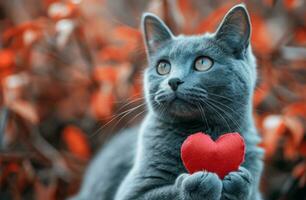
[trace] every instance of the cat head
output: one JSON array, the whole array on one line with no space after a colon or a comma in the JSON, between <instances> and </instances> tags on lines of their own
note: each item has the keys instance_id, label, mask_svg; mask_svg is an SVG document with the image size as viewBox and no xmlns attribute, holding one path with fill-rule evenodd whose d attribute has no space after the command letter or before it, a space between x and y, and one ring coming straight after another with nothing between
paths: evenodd
<instances>
[{"instance_id":1,"label":"cat head","mask_svg":"<svg viewBox=\"0 0 306 200\"><path fill-rule=\"evenodd\" d=\"M256 66L254 57L251 51L250 42L251 28L249 16L245 6L240 4L230 9L214 33L206 33L201 35L185 36L181 35L175 36L162 20L152 14L144 14L142 20L142 28L148 59L149 66L146 68L144 78L144 89L146 98L150 111L165 120L185 120L185 121L202 119L214 116L218 113L226 118L224 111L228 113L234 110L243 112L250 103L256 79Z\"/></svg>"}]
</instances>

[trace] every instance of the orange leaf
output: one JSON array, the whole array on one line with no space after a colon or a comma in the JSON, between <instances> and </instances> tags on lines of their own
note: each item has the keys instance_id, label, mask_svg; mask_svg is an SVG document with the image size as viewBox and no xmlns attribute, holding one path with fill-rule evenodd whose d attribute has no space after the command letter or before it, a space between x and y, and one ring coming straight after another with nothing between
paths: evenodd
<instances>
[{"instance_id":1,"label":"orange leaf","mask_svg":"<svg viewBox=\"0 0 306 200\"><path fill-rule=\"evenodd\" d=\"M269 158L273 155L277 147L280 137L284 134L286 130L286 126L282 117L278 115L269 115L264 119L263 124L264 131L263 134L263 146L265 149L266 157Z\"/></svg>"},{"instance_id":2,"label":"orange leaf","mask_svg":"<svg viewBox=\"0 0 306 200\"><path fill-rule=\"evenodd\" d=\"M37 112L36 109L33 104L30 103L23 100L17 100L13 102L12 102L9 104L8 105L9 108L18 114L25 119L29 121L34 124L37 124L39 121L39 117Z\"/></svg>"},{"instance_id":3,"label":"orange leaf","mask_svg":"<svg viewBox=\"0 0 306 200\"><path fill-rule=\"evenodd\" d=\"M270 86L267 84L263 84L256 88L253 98L253 103L255 108L256 107L262 102L263 102L267 95L269 94L270 90Z\"/></svg>"},{"instance_id":4,"label":"orange leaf","mask_svg":"<svg viewBox=\"0 0 306 200\"><path fill-rule=\"evenodd\" d=\"M131 99L136 99L143 96L142 91L143 93L142 89L142 85L138 83L134 83L131 87L130 95Z\"/></svg>"},{"instance_id":5,"label":"orange leaf","mask_svg":"<svg viewBox=\"0 0 306 200\"><path fill-rule=\"evenodd\" d=\"M274 6L277 0L263 0L263 3L267 5L268 6Z\"/></svg>"},{"instance_id":6,"label":"orange leaf","mask_svg":"<svg viewBox=\"0 0 306 200\"><path fill-rule=\"evenodd\" d=\"M43 37L42 36L42 30L43 28L47 28L47 24L45 19L41 18L38 19L23 23L16 26L8 29L4 31L3 36L3 42L11 43L10 47L18 49L32 44L36 41Z\"/></svg>"},{"instance_id":7,"label":"orange leaf","mask_svg":"<svg viewBox=\"0 0 306 200\"><path fill-rule=\"evenodd\" d=\"M298 7L298 6L302 5L302 1L304 0L283 0L283 1L285 8L288 8L286 9L291 10Z\"/></svg>"},{"instance_id":8,"label":"orange leaf","mask_svg":"<svg viewBox=\"0 0 306 200\"><path fill-rule=\"evenodd\" d=\"M10 163L7 165L7 169L9 172L10 173L18 173L20 169L20 166L16 163L12 163L14 162Z\"/></svg>"},{"instance_id":9,"label":"orange leaf","mask_svg":"<svg viewBox=\"0 0 306 200\"><path fill-rule=\"evenodd\" d=\"M85 133L79 128L75 126L70 125L70 126L65 127L62 133L62 137L66 144L69 151L70 151L75 155L83 159L87 159L89 158L91 153L90 154L89 143Z\"/></svg>"},{"instance_id":10,"label":"orange leaf","mask_svg":"<svg viewBox=\"0 0 306 200\"><path fill-rule=\"evenodd\" d=\"M8 76L13 73L15 64L14 52L12 50L8 49L4 49L0 50L0 80L7 77Z\"/></svg>"},{"instance_id":11,"label":"orange leaf","mask_svg":"<svg viewBox=\"0 0 306 200\"><path fill-rule=\"evenodd\" d=\"M306 43L306 26L302 27L300 27L295 30L295 34L294 38L297 43L300 44L305 45Z\"/></svg>"},{"instance_id":12,"label":"orange leaf","mask_svg":"<svg viewBox=\"0 0 306 200\"><path fill-rule=\"evenodd\" d=\"M56 181L53 181L47 185L46 185L42 183L38 180L36 180L34 184L35 195L35 199L54 200L56 199L57 184Z\"/></svg>"},{"instance_id":13,"label":"orange leaf","mask_svg":"<svg viewBox=\"0 0 306 200\"><path fill-rule=\"evenodd\" d=\"M101 50L99 54L102 61L124 61L129 60L129 55L128 51L127 51L123 48L119 46L120 47L113 45L109 45Z\"/></svg>"},{"instance_id":14,"label":"orange leaf","mask_svg":"<svg viewBox=\"0 0 306 200\"><path fill-rule=\"evenodd\" d=\"M18 163L12 162L9 163L5 166L4 166L1 160L1 157L0 159L1 168L0 181L0 185L3 185L3 181L4 182L8 179L11 174L17 174L20 170L20 165L16 164Z\"/></svg>"},{"instance_id":15,"label":"orange leaf","mask_svg":"<svg viewBox=\"0 0 306 200\"><path fill-rule=\"evenodd\" d=\"M187 0L179 0L178 3L178 5L182 13L185 17L186 18L190 17L190 14L191 16L194 12L195 11L193 7L191 2Z\"/></svg>"},{"instance_id":16,"label":"orange leaf","mask_svg":"<svg viewBox=\"0 0 306 200\"><path fill-rule=\"evenodd\" d=\"M302 141L302 140L304 136L304 128L302 122L298 119L300 118L292 117L285 117L284 120L286 126L288 130L287 134L288 133L284 148L284 153L285 157L289 159L293 159L297 154L298 153L297 150Z\"/></svg>"},{"instance_id":17,"label":"orange leaf","mask_svg":"<svg viewBox=\"0 0 306 200\"><path fill-rule=\"evenodd\" d=\"M114 34L114 37L126 42L135 42L136 44L137 40L142 39L140 31L137 29L132 28L127 26L118 26L113 30Z\"/></svg>"},{"instance_id":18,"label":"orange leaf","mask_svg":"<svg viewBox=\"0 0 306 200\"><path fill-rule=\"evenodd\" d=\"M104 119L111 116L113 112L114 106L114 101L115 99L112 93L110 92L101 91L97 91L92 94L92 95L90 107L91 107L91 112L96 118L100 119Z\"/></svg>"},{"instance_id":19,"label":"orange leaf","mask_svg":"<svg viewBox=\"0 0 306 200\"><path fill-rule=\"evenodd\" d=\"M178 18L177 23L180 23L180 21L183 21L184 28L184 32L189 32L187 31L191 29L191 24L193 24L189 22L193 21L196 18L197 14L197 12L193 5L192 6L192 2L188 0L179 0L177 3L179 10L182 15L184 19L182 20L178 20L182 18Z\"/></svg>"},{"instance_id":20,"label":"orange leaf","mask_svg":"<svg viewBox=\"0 0 306 200\"><path fill-rule=\"evenodd\" d=\"M209 32L214 32L217 27L218 24L222 22L221 21L223 17L226 13L232 6L232 3L225 3L224 5L218 8L213 12L206 17L206 18L201 21L196 29L195 33L202 34L200 33Z\"/></svg>"},{"instance_id":21,"label":"orange leaf","mask_svg":"<svg viewBox=\"0 0 306 200\"><path fill-rule=\"evenodd\" d=\"M293 171L293 175L296 177L300 177L301 176L305 173L306 173L306 163L302 162L304 163L301 163L295 167Z\"/></svg>"},{"instance_id":22,"label":"orange leaf","mask_svg":"<svg viewBox=\"0 0 306 200\"><path fill-rule=\"evenodd\" d=\"M272 52L273 50L273 45L272 41L274 41L270 34L267 26L264 20L261 16L253 14L251 14L252 30L252 39L251 37L252 45L253 46L256 53L257 53L264 56Z\"/></svg>"},{"instance_id":23,"label":"orange leaf","mask_svg":"<svg viewBox=\"0 0 306 200\"><path fill-rule=\"evenodd\" d=\"M306 141L303 141L300 146L299 149L299 151L300 155L306 158Z\"/></svg>"},{"instance_id":24,"label":"orange leaf","mask_svg":"<svg viewBox=\"0 0 306 200\"><path fill-rule=\"evenodd\" d=\"M289 106L285 108L284 112L286 116L300 116L306 118L306 103L304 102L295 102L297 103L293 103L289 105Z\"/></svg>"},{"instance_id":25,"label":"orange leaf","mask_svg":"<svg viewBox=\"0 0 306 200\"><path fill-rule=\"evenodd\" d=\"M8 49L4 49L0 50L0 69L2 70L4 68L9 68L13 67L15 62L14 57L14 52L12 50Z\"/></svg>"},{"instance_id":26,"label":"orange leaf","mask_svg":"<svg viewBox=\"0 0 306 200\"><path fill-rule=\"evenodd\" d=\"M284 144L283 148L284 150L284 154L287 159L294 159L297 154L300 145L303 139L304 135L304 128L302 123L299 118L293 117L284 117L277 115L270 115L265 118L264 122L264 131L263 144L266 150L266 155L268 158L273 155L281 138L284 138Z\"/></svg>"},{"instance_id":27,"label":"orange leaf","mask_svg":"<svg viewBox=\"0 0 306 200\"><path fill-rule=\"evenodd\" d=\"M299 179L299 181L300 187L304 187L306 183L306 162L304 162L306 161L302 162L295 166L292 172L292 175L297 178Z\"/></svg>"},{"instance_id":28,"label":"orange leaf","mask_svg":"<svg viewBox=\"0 0 306 200\"><path fill-rule=\"evenodd\" d=\"M106 82L104 81L114 84L117 82L118 74L119 73L116 67L108 65L109 66L103 66L95 67L93 71L93 76L95 80L101 82Z\"/></svg>"}]
</instances>

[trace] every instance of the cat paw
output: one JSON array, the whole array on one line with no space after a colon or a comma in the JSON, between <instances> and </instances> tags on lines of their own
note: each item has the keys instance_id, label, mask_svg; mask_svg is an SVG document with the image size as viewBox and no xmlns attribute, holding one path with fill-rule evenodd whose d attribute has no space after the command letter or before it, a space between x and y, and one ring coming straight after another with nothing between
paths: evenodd
<instances>
[{"instance_id":1,"label":"cat paw","mask_svg":"<svg viewBox=\"0 0 306 200\"><path fill-rule=\"evenodd\" d=\"M191 175L187 174L182 175L177 179L180 183L181 192L181 196L183 200L201 200L205 199L210 200L220 199L221 195L222 187L222 182L216 174L208 172L202 172L197 172Z\"/></svg>"},{"instance_id":2,"label":"cat paw","mask_svg":"<svg viewBox=\"0 0 306 200\"><path fill-rule=\"evenodd\" d=\"M227 175L222 182L223 184L222 196L222 200L234 200L249 199L251 193L252 181L252 176L248 170L243 167L239 167L239 170L235 172L232 172Z\"/></svg>"}]
</instances>

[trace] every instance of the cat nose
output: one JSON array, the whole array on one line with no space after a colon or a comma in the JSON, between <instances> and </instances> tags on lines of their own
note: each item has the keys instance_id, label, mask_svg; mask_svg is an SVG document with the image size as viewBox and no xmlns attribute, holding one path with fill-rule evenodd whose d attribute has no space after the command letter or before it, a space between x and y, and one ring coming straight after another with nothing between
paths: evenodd
<instances>
[{"instance_id":1,"label":"cat nose","mask_svg":"<svg viewBox=\"0 0 306 200\"><path fill-rule=\"evenodd\" d=\"M170 79L169 79L168 83L172 90L175 91L177 90L178 86L179 85L185 82L183 81L178 78L172 78Z\"/></svg>"}]
</instances>

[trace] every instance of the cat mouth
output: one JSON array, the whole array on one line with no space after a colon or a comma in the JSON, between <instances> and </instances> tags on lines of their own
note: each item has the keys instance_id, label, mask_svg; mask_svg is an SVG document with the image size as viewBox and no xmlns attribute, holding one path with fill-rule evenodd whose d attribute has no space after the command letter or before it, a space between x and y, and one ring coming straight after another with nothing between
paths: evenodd
<instances>
[{"instance_id":1,"label":"cat mouth","mask_svg":"<svg viewBox=\"0 0 306 200\"><path fill-rule=\"evenodd\" d=\"M169 103L167 108L168 112L174 116L182 117L187 118L188 118L193 115L193 114L197 112L197 107L196 105L191 103L187 100L183 98L177 97L177 96Z\"/></svg>"},{"instance_id":2,"label":"cat mouth","mask_svg":"<svg viewBox=\"0 0 306 200\"><path fill-rule=\"evenodd\" d=\"M184 99L184 98L179 97L176 95L173 100L169 103L170 105L175 104L182 104L180 105L185 104L190 104L190 102L189 101Z\"/></svg>"},{"instance_id":3,"label":"cat mouth","mask_svg":"<svg viewBox=\"0 0 306 200\"><path fill-rule=\"evenodd\" d=\"M190 103L187 100L181 97L177 94L176 93L173 93L169 94L158 95L153 99L159 104L168 104L170 106L173 104L183 104Z\"/></svg>"},{"instance_id":4,"label":"cat mouth","mask_svg":"<svg viewBox=\"0 0 306 200\"><path fill-rule=\"evenodd\" d=\"M157 103L161 105L162 104L166 104L169 106L177 106L179 105L184 106L188 105L191 106L195 106L196 102L194 99L189 99L188 96L185 95L177 92L173 92L173 93L164 94L160 94L156 95L154 99Z\"/></svg>"},{"instance_id":5,"label":"cat mouth","mask_svg":"<svg viewBox=\"0 0 306 200\"><path fill-rule=\"evenodd\" d=\"M170 93L172 94L167 94L157 95L154 99L158 106L158 109L160 109L167 113L167 111L170 115L179 117L188 118L192 117L192 116L198 112L198 108L196 102L197 101L192 101L192 99L188 99L188 96L182 94L176 93Z\"/></svg>"}]
</instances>

